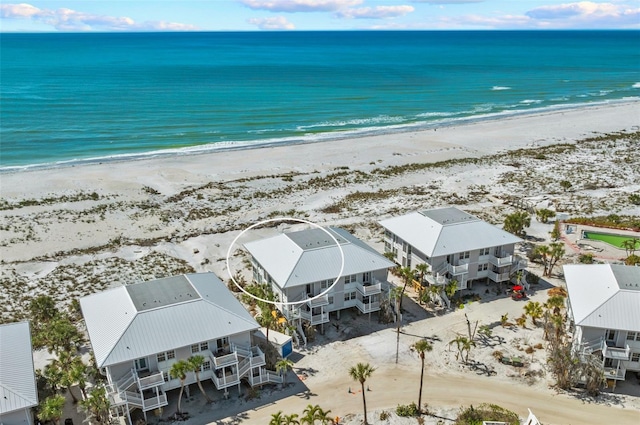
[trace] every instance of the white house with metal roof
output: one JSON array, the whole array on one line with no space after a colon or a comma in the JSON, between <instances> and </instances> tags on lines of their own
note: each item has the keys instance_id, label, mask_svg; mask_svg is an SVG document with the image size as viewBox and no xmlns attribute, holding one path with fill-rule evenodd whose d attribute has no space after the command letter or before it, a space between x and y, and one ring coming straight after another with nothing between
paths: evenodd
<instances>
[{"instance_id":1,"label":"white house with metal roof","mask_svg":"<svg viewBox=\"0 0 640 425\"><path fill-rule=\"evenodd\" d=\"M574 343L581 354L595 355L601 357L606 379L624 380L627 371L640 371L640 267L606 264L577 264L563 266L568 293L568 311L575 326Z\"/></svg>"},{"instance_id":2,"label":"white house with metal roof","mask_svg":"<svg viewBox=\"0 0 640 425\"><path fill-rule=\"evenodd\" d=\"M98 368L107 377L110 401L115 414L127 414L131 408L140 408L144 412L167 405L166 391L180 387L180 379L172 379L169 372L176 361L200 354L206 359L200 373L200 380L211 379L217 389L225 389L237 385L239 390L241 379L253 386L271 382L283 382L279 375L265 369L265 356L259 347L252 345L252 334L260 328L257 322L228 290L218 277L211 273L183 275L118 287L82 298L80 303ZM196 383L195 373L189 373L185 384Z\"/></svg>"},{"instance_id":3,"label":"white house with metal roof","mask_svg":"<svg viewBox=\"0 0 640 425\"><path fill-rule=\"evenodd\" d=\"M300 324L303 320L315 326L328 322L331 311L339 314L340 310L355 307L362 313L371 313L379 310L382 294L388 290L389 284L387 280L388 270L394 264L365 243L343 229L329 227L324 229L316 228L291 232L247 243L244 246L252 257L253 277L256 282L270 285L278 301L285 303L298 303L294 305L279 305L278 307L287 319ZM344 255L344 266L341 276L340 271L342 262L340 252L336 240Z\"/></svg>"},{"instance_id":4,"label":"white house with metal roof","mask_svg":"<svg viewBox=\"0 0 640 425\"><path fill-rule=\"evenodd\" d=\"M30 329L29 322L19 322L0 325L0 423L4 425L31 425L33 421L32 408L38 405L38 398L33 359Z\"/></svg>"},{"instance_id":5,"label":"white house with metal roof","mask_svg":"<svg viewBox=\"0 0 640 425\"><path fill-rule=\"evenodd\" d=\"M470 214L453 207L412 212L408 214L383 220L378 223L385 229L385 252L393 253L395 261L403 267L415 268L416 264L425 263L429 265L429 271L425 276L427 282L433 285L443 285L454 279L458 282L458 289L467 289L472 281L481 279L493 282L508 282L515 272L526 267L527 262L514 254L515 244L520 243L521 239Z\"/></svg>"}]
</instances>

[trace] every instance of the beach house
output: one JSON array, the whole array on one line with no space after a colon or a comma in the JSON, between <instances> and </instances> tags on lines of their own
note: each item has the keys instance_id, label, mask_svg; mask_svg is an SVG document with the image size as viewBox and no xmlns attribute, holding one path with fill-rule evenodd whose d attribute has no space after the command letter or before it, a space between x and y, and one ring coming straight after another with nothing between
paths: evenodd
<instances>
[{"instance_id":1,"label":"beach house","mask_svg":"<svg viewBox=\"0 0 640 425\"><path fill-rule=\"evenodd\" d=\"M0 325L0 423L4 425L33 425L33 419L32 408L38 405L38 397L33 360L30 329L29 322L19 322Z\"/></svg>"},{"instance_id":2,"label":"beach house","mask_svg":"<svg viewBox=\"0 0 640 425\"><path fill-rule=\"evenodd\" d=\"M80 304L98 368L107 377L109 398L114 415L124 415L136 407L145 412L167 405L167 391L180 387L180 380L172 377L169 372L175 362L197 355L203 356L205 360L200 371L200 380L211 380L217 389L226 391L230 387L237 386L240 392L240 382L245 381L251 386L283 381L275 372L266 370L264 353L253 342L254 333L260 329L259 325L219 279L211 272L177 276L118 287L82 298ZM185 384L196 383L195 373L188 373Z\"/></svg>"},{"instance_id":3,"label":"beach house","mask_svg":"<svg viewBox=\"0 0 640 425\"><path fill-rule=\"evenodd\" d=\"M285 233L247 243L244 246L251 256L254 282L270 285L277 301L284 303L295 303L290 305L279 304L278 308L289 321L299 325L305 322L311 325L321 325L329 321L330 314L334 312L338 318L341 310L355 307L362 313L371 313L380 310L380 301L388 291L389 285L387 280L388 270L394 264L365 243L341 228L327 227L329 228L315 228ZM342 261L341 250L345 261L341 275L340 271Z\"/></svg>"},{"instance_id":4,"label":"beach house","mask_svg":"<svg viewBox=\"0 0 640 425\"><path fill-rule=\"evenodd\" d=\"M515 246L521 239L472 215L453 207L412 212L408 214L383 220L378 223L385 229L384 238L385 252L392 253L395 261L403 267L414 268L422 262L429 266L423 284L444 285L451 281L456 280L458 289L469 289L473 282L480 280L497 283L510 281L516 272L526 267L526 261L514 254Z\"/></svg>"},{"instance_id":5,"label":"beach house","mask_svg":"<svg viewBox=\"0 0 640 425\"><path fill-rule=\"evenodd\" d=\"M582 355L591 355L601 359L606 378L615 381L624 380L628 371L640 372L640 267L606 264L577 264L563 266L568 295L568 311L575 330L573 336L574 348Z\"/></svg>"}]
</instances>

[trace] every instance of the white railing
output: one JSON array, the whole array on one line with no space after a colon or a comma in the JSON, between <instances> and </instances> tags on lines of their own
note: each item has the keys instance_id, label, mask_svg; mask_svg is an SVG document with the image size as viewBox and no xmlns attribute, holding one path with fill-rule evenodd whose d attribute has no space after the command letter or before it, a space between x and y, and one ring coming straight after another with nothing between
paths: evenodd
<instances>
[{"instance_id":1,"label":"white railing","mask_svg":"<svg viewBox=\"0 0 640 425\"><path fill-rule=\"evenodd\" d=\"M240 381L238 373L227 373L223 374L219 377L214 373L211 378L215 385L217 389L222 389L238 384Z\"/></svg>"},{"instance_id":2,"label":"white railing","mask_svg":"<svg viewBox=\"0 0 640 425\"><path fill-rule=\"evenodd\" d=\"M378 301L367 303L363 303L362 301L358 300L357 299L356 305L359 310L363 313L368 313L378 311L380 310L380 304Z\"/></svg>"},{"instance_id":3,"label":"white railing","mask_svg":"<svg viewBox=\"0 0 640 425\"><path fill-rule=\"evenodd\" d=\"M602 353L605 358L608 358L628 361L630 358L630 348L627 344L625 348L613 347L609 347L606 343L606 341L603 341L602 346Z\"/></svg>"},{"instance_id":4,"label":"white railing","mask_svg":"<svg viewBox=\"0 0 640 425\"><path fill-rule=\"evenodd\" d=\"M606 379L625 380L626 370L625 368L619 368L621 369L613 368L609 368L605 367L604 370L604 376Z\"/></svg>"},{"instance_id":5,"label":"white railing","mask_svg":"<svg viewBox=\"0 0 640 425\"><path fill-rule=\"evenodd\" d=\"M168 405L167 397L165 393L159 393L154 396L147 398L142 399L143 407L143 411L147 411L164 406Z\"/></svg>"},{"instance_id":6,"label":"white railing","mask_svg":"<svg viewBox=\"0 0 640 425\"><path fill-rule=\"evenodd\" d=\"M319 307L329 305L328 294L323 294L325 295L319 296L320 297L313 299L309 299L306 304L313 308L314 307ZM313 298L312 294L307 296L309 298Z\"/></svg>"},{"instance_id":7,"label":"white railing","mask_svg":"<svg viewBox=\"0 0 640 425\"><path fill-rule=\"evenodd\" d=\"M313 325L321 324L323 323L327 323L329 320L328 314L327 312L323 312L319 314L313 314L310 312L300 310L300 316L304 319L308 321Z\"/></svg>"},{"instance_id":8,"label":"white railing","mask_svg":"<svg viewBox=\"0 0 640 425\"><path fill-rule=\"evenodd\" d=\"M263 369L260 369L260 373L257 375L250 374L248 378L249 382L251 386L260 385L267 383L282 383L284 378L275 372Z\"/></svg>"},{"instance_id":9,"label":"white railing","mask_svg":"<svg viewBox=\"0 0 640 425\"><path fill-rule=\"evenodd\" d=\"M366 285L359 282L356 283L356 288L362 295L367 296L373 295L376 294L381 293L381 283L370 284L366 284Z\"/></svg>"},{"instance_id":10,"label":"white railing","mask_svg":"<svg viewBox=\"0 0 640 425\"><path fill-rule=\"evenodd\" d=\"M512 255L500 256L491 255L489 258L489 263L498 267L500 267L507 266L512 264L514 260L514 256Z\"/></svg>"},{"instance_id":11,"label":"white railing","mask_svg":"<svg viewBox=\"0 0 640 425\"><path fill-rule=\"evenodd\" d=\"M210 357L213 363L215 369L220 369L224 367L233 365L238 363L238 358L236 352L232 352L232 353L220 356L216 356L210 353Z\"/></svg>"},{"instance_id":12,"label":"white railing","mask_svg":"<svg viewBox=\"0 0 640 425\"><path fill-rule=\"evenodd\" d=\"M453 275L458 275L468 273L469 264L462 264L455 266L451 264L447 263L447 268L449 272Z\"/></svg>"},{"instance_id":13,"label":"white railing","mask_svg":"<svg viewBox=\"0 0 640 425\"><path fill-rule=\"evenodd\" d=\"M502 282L510 280L510 273L496 273L490 270L488 272L488 276L492 281L497 282Z\"/></svg>"},{"instance_id":14,"label":"white railing","mask_svg":"<svg viewBox=\"0 0 640 425\"><path fill-rule=\"evenodd\" d=\"M119 390L120 389L125 390L127 389L135 382L137 374L136 374L134 369L131 369L131 371L122 377L113 384L114 390L115 391Z\"/></svg>"},{"instance_id":15,"label":"white railing","mask_svg":"<svg viewBox=\"0 0 640 425\"><path fill-rule=\"evenodd\" d=\"M163 372L157 372L153 374L145 377L138 377L137 379L138 383L138 387L140 391L163 385L165 383L164 379Z\"/></svg>"}]
</instances>

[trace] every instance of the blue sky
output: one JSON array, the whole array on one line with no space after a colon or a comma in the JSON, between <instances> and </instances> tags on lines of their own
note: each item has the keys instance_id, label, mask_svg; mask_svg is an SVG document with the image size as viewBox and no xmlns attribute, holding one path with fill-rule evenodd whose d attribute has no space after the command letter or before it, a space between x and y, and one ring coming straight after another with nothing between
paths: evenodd
<instances>
[{"instance_id":1,"label":"blue sky","mask_svg":"<svg viewBox=\"0 0 640 425\"><path fill-rule=\"evenodd\" d=\"M65 0L27 0L23 3L0 0L0 32L164 31L249 31L272 30L366 30L377 29L400 30L482 29L640 29L640 0L574 1L534 0Z\"/></svg>"}]
</instances>

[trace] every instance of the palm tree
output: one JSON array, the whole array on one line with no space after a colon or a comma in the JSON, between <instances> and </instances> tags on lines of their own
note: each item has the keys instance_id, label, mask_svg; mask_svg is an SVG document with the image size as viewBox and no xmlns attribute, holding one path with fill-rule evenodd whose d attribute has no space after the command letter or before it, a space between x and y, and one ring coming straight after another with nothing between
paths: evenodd
<instances>
[{"instance_id":1,"label":"palm tree","mask_svg":"<svg viewBox=\"0 0 640 425\"><path fill-rule=\"evenodd\" d=\"M504 222L503 229L506 231L522 238L526 237L526 233L523 228L530 226L530 218L529 214L523 211L518 211L506 216Z\"/></svg>"},{"instance_id":2,"label":"palm tree","mask_svg":"<svg viewBox=\"0 0 640 425\"><path fill-rule=\"evenodd\" d=\"M40 410L38 416L43 421L53 421L57 425L59 425L59 421L63 413L63 409L65 402L64 396L57 394L46 398L40 406Z\"/></svg>"},{"instance_id":3,"label":"palm tree","mask_svg":"<svg viewBox=\"0 0 640 425\"><path fill-rule=\"evenodd\" d=\"M279 411L271 415L271 420L269 421L269 425L283 425L285 420L285 418L282 413L284 412L280 411Z\"/></svg>"},{"instance_id":4,"label":"palm tree","mask_svg":"<svg viewBox=\"0 0 640 425\"><path fill-rule=\"evenodd\" d=\"M330 420L329 416L330 410L325 411L318 405L313 405L309 404L303 412L303 416L301 419L301 423L308 425L314 425L316 420L319 420L321 424L326 424Z\"/></svg>"},{"instance_id":5,"label":"palm tree","mask_svg":"<svg viewBox=\"0 0 640 425\"><path fill-rule=\"evenodd\" d=\"M200 380L199 375L201 368L205 362L205 358L200 355L195 355L186 360L191 371L194 372L196 379L198 387L208 403L212 403L214 401L209 398L204 389Z\"/></svg>"},{"instance_id":6,"label":"palm tree","mask_svg":"<svg viewBox=\"0 0 640 425\"><path fill-rule=\"evenodd\" d=\"M286 415L284 416L282 424L285 425L300 425L300 421L297 419L299 415L294 413L295 414Z\"/></svg>"},{"instance_id":7,"label":"palm tree","mask_svg":"<svg viewBox=\"0 0 640 425\"><path fill-rule=\"evenodd\" d=\"M361 386L363 402L364 414L364 425L368 425L367 414L366 402L365 389L364 384L368 378L370 378L375 370L370 364L366 363L358 363L357 365L350 368L349 374L353 380L360 382Z\"/></svg>"},{"instance_id":8,"label":"palm tree","mask_svg":"<svg viewBox=\"0 0 640 425\"><path fill-rule=\"evenodd\" d=\"M102 386L96 386L91 389L89 396L80 402L81 407L91 416L95 418L97 422L107 423L108 421L110 405L106 393L106 389Z\"/></svg>"},{"instance_id":9,"label":"palm tree","mask_svg":"<svg viewBox=\"0 0 640 425\"><path fill-rule=\"evenodd\" d=\"M413 344L412 349L417 352L421 360L421 369L420 384L418 404L418 411L420 415L422 411L421 406L421 401L423 385L424 370L425 358L425 352L431 352L433 348L431 344L425 339L422 339Z\"/></svg>"},{"instance_id":10,"label":"palm tree","mask_svg":"<svg viewBox=\"0 0 640 425\"><path fill-rule=\"evenodd\" d=\"M565 303L565 298L559 295L555 295L548 298L547 302L544 305L545 309L552 310L554 315L556 315L560 314L562 308L564 307Z\"/></svg>"},{"instance_id":11,"label":"palm tree","mask_svg":"<svg viewBox=\"0 0 640 425\"><path fill-rule=\"evenodd\" d=\"M428 270L428 264L424 263L420 263L416 265L415 269L419 274L420 291L419 296L419 303L422 304L423 300L422 293L423 295L424 281L424 277L426 274Z\"/></svg>"},{"instance_id":12,"label":"palm tree","mask_svg":"<svg viewBox=\"0 0 640 425\"><path fill-rule=\"evenodd\" d=\"M291 360L284 358L275 363L275 367L276 371L280 373L280 374L283 378L283 387L287 386L286 385L286 375L288 371L288 370L292 368L294 364Z\"/></svg>"},{"instance_id":13,"label":"palm tree","mask_svg":"<svg viewBox=\"0 0 640 425\"><path fill-rule=\"evenodd\" d=\"M476 345L474 341L462 335L458 335L455 339L449 342L449 346L450 345L455 343L457 347L458 351L457 359L459 355L459 357L465 364L468 363L468 358L472 347L475 347ZM463 354L466 350L466 356Z\"/></svg>"},{"instance_id":14,"label":"palm tree","mask_svg":"<svg viewBox=\"0 0 640 425\"><path fill-rule=\"evenodd\" d=\"M190 366L188 362L184 360L179 360L173 364L169 372L170 376L174 378L180 379L181 385L178 401L177 410L178 413L182 413L181 408L181 402L183 394L184 386L187 372L191 370Z\"/></svg>"},{"instance_id":15,"label":"palm tree","mask_svg":"<svg viewBox=\"0 0 640 425\"><path fill-rule=\"evenodd\" d=\"M550 254L551 256L551 251L550 247L545 245L540 245L542 246L538 246L534 249L534 253L538 255L542 258L543 266L544 264L543 276L547 276L549 260Z\"/></svg>"},{"instance_id":16,"label":"palm tree","mask_svg":"<svg viewBox=\"0 0 640 425\"><path fill-rule=\"evenodd\" d=\"M414 272L408 267L404 267L400 269L400 273L403 279L403 286L398 298L397 320L397 340L396 359L396 363L398 363L399 353L399 338L401 323L402 302L405 290L407 285L414 277Z\"/></svg>"},{"instance_id":17,"label":"palm tree","mask_svg":"<svg viewBox=\"0 0 640 425\"><path fill-rule=\"evenodd\" d=\"M537 320L543 316L543 309L542 305L538 302L529 301L524 307L525 314L531 317L533 324L537 327Z\"/></svg>"}]
</instances>

